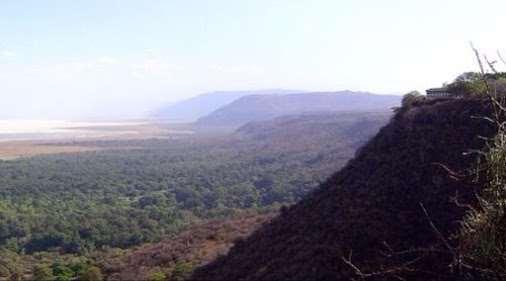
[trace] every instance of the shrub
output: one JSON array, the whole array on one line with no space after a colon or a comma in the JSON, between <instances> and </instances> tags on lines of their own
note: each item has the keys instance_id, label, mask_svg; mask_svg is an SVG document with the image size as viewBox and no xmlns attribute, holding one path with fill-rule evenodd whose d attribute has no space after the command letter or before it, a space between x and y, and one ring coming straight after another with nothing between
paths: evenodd
<instances>
[{"instance_id":1,"label":"shrub","mask_svg":"<svg viewBox=\"0 0 506 281\"><path fill-rule=\"evenodd\" d=\"M74 279L75 275L74 271L67 266L59 263L54 263L51 267L56 281L70 281Z\"/></svg>"},{"instance_id":2,"label":"shrub","mask_svg":"<svg viewBox=\"0 0 506 281\"><path fill-rule=\"evenodd\" d=\"M177 262L171 274L171 276L170 280L173 281L182 281L186 280L190 276L194 269L194 267L193 263L189 262L185 262L179 261L181 262Z\"/></svg>"},{"instance_id":3,"label":"shrub","mask_svg":"<svg viewBox=\"0 0 506 281\"><path fill-rule=\"evenodd\" d=\"M100 268L99 268L95 266L89 266L81 275L80 273L79 280L82 281L101 281L104 279L101 271Z\"/></svg>"},{"instance_id":4,"label":"shrub","mask_svg":"<svg viewBox=\"0 0 506 281\"><path fill-rule=\"evenodd\" d=\"M402 101L401 103L402 107L409 107L411 106L418 101L424 98L418 91L411 91L403 96Z\"/></svg>"},{"instance_id":5,"label":"shrub","mask_svg":"<svg viewBox=\"0 0 506 281\"><path fill-rule=\"evenodd\" d=\"M485 82L482 80L475 80L473 81L456 81L448 85L447 88L448 92L454 94L467 96L478 95L476 96L481 96L485 94L487 90L487 86Z\"/></svg>"},{"instance_id":6,"label":"shrub","mask_svg":"<svg viewBox=\"0 0 506 281\"><path fill-rule=\"evenodd\" d=\"M158 271L151 273L148 279L150 281L165 281L167 278L165 273L161 271Z\"/></svg>"},{"instance_id":7,"label":"shrub","mask_svg":"<svg viewBox=\"0 0 506 281\"><path fill-rule=\"evenodd\" d=\"M53 274L53 270L47 265L39 265L34 268L33 276L33 280L36 281L49 281L54 280L55 276Z\"/></svg>"}]
</instances>

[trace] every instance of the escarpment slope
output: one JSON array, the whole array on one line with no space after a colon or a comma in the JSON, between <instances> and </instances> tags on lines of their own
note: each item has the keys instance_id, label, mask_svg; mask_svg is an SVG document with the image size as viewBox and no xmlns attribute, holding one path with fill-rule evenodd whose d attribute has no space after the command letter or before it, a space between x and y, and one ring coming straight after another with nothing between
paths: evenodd
<instances>
[{"instance_id":1,"label":"escarpment slope","mask_svg":"<svg viewBox=\"0 0 506 281\"><path fill-rule=\"evenodd\" d=\"M413 272L398 273L409 280L443 280L445 276L439 276L435 273L444 271L448 264L434 253L424 254L413 249L439 247L441 242L429 222L433 223L445 238L452 242L451 235L457 231L465 209L457 206L452 200L457 194L460 202L470 202L478 186L464 177L459 177L474 166L476 156L463 152L484 147L484 141L478 136L491 136L495 130L484 121L473 117L488 114L488 104L482 100L456 99L450 100L425 101L415 106L401 108L388 124L358 152L356 157L330 178L317 190L297 204L282 211L279 216L244 240L238 242L228 254L197 270L193 275L192 280L349 280L357 277L356 271L345 260L349 261L364 273L378 272L408 262L417 270ZM370 276L372 280L391 280L389 275ZM405 254L393 255L409 249ZM422 204L429 215L423 212Z\"/></svg>"}]
</instances>

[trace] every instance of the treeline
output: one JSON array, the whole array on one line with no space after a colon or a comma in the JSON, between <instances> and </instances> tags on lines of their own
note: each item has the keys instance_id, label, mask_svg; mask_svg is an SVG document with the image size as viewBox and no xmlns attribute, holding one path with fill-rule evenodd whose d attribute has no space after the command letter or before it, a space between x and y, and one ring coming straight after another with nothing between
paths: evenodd
<instances>
[{"instance_id":1,"label":"treeline","mask_svg":"<svg viewBox=\"0 0 506 281\"><path fill-rule=\"evenodd\" d=\"M65 256L64 258L58 257L53 254L43 253L32 256L20 255L3 249L0 256L0 280L23 280L46 281L54 280L55 281L70 281L74 280L85 281L101 281L105 279L103 271L93 260L85 257Z\"/></svg>"}]
</instances>

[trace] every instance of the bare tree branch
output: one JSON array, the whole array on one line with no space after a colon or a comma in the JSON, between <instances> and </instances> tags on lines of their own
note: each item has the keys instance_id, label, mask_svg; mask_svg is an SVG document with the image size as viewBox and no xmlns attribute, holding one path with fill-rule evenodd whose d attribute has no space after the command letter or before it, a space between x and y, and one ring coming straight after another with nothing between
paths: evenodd
<instances>
[{"instance_id":1,"label":"bare tree branch","mask_svg":"<svg viewBox=\"0 0 506 281\"><path fill-rule=\"evenodd\" d=\"M497 61L489 61L486 55L484 55L484 58L492 72L497 74L498 72L494 66L495 63L497 63Z\"/></svg>"},{"instance_id":2,"label":"bare tree branch","mask_svg":"<svg viewBox=\"0 0 506 281\"><path fill-rule=\"evenodd\" d=\"M434 232L436 233L439 239L445 246L453 255L455 258L456 256L456 254L454 249L445 238L444 236L435 225L429 215L427 211L422 202L419 203L419 204L423 211L425 216Z\"/></svg>"},{"instance_id":3,"label":"bare tree branch","mask_svg":"<svg viewBox=\"0 0 506 281\"><path fill-rule=\"evenodd\" d=\"M502 56L499 50L497 50L497 55L501 62L506 65L506 61Z\"/></svg>"},{"instance_id":4,"label":"bare tree branch","mask_svg":"<svg viewBox=\"0 0 506 281\"><path fill-rule=\"evenodd\" d=\"M479 53L477 49L474 46L472 42L470 42L470 45L475 55L480 68L481 74L484 75L485 73L484 67Z\"/></svg>"}]
</instances>

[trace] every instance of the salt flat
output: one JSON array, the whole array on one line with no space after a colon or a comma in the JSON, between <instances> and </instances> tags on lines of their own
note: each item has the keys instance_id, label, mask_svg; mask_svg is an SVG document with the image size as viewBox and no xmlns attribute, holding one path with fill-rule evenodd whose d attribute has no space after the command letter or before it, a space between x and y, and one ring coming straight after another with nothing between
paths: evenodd
<instances>
[{"instance_id":1,"label":"salt flat","mask_svg":"<svg viewBox=\"0 0 506 281\"><path fill-rule=\"evenodd\" d=\"M135 134L137 130L132 130L132 127L147 125L147 122L87 122L75 121L53 120L0 120L0 141L27 140L39 140L70 139L95 138L106 137L111 135L126 134ZM109 133L105 129L98 130L98 128L109 128L111 127L118 128ZM121 126L125 130L120 130Z\"/></svg>"},{"instance_id":2,"label":"salt flat","mask_svg":"<svg viewBox=\"0 0 506 281\"><path fill-rule=\"evenodd\" d=\"M0 160L6 160L43 154L68 153L100 150L105 148L96 147L91 144L83 145L82 142L101 140L122 140L135 139L166 138L170 136L190 133L192 132L178 129L174 129L166 124L146 121L87 122L55 120L0 120Z\"/></svg>"}]
</instances>

